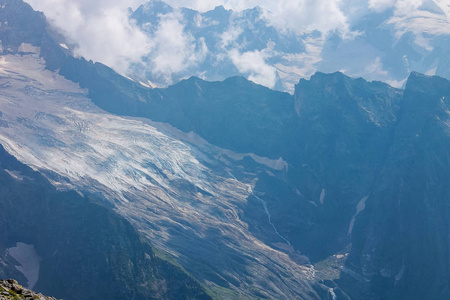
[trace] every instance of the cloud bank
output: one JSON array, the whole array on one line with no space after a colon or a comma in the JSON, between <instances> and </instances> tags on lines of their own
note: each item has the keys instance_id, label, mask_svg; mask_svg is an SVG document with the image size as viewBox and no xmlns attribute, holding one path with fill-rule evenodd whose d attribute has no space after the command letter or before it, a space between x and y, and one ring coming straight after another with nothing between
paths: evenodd
<instances>
[{"instance_id":1,"label":"cloud bank","mask_svg":"<svg viewBox=\"0 0 450 300\"><path fill-rule=\"evenodd\" d=\"M213 0L209 1L199 0L167 0L166 2L175 7L188 7L200 11L205 11L210 10L217 6L221 5L228 9L235 11L240 11L257 7L261 7L265 12L265 16L269 22L280 30L291 30L300 33L307 31L318 30L322 32L326 32L335 30L346 31L348 30L347 18L341 10L342 0L282 0L278 1L268 0Z\"/></svg>"},{"instance_id":2,"label":"cloud bank","mask_svg":"<svg viewBox=\"0 0 450 300\"><path fill-rule=\"evenodd\" d=\"M204 60L208 50L204 40L196 41L192 34L186 31L183 22L183 16L176 11L165 15L162 15L156 31L149 36L154 44L146 61L154 78L160 79L158 81L168 84L172 84L173 80L172 75L181 72L198 63Z\"/></svg>"},{"instance_id":3,"label":"cloud bank","mask_svg":"<svg viewBox=\"0 0 450 300\"><path fill-rule=\"evenodd\" d=\"M138 29L134 23L129 20L126 7L127 1L121 1L97 0L95 1L85 0L26 0L35 10L43 11L49 20L61 30L71 43L79 45L73 50L75 55L82 56L112 66L121 73L125 73L130 63L139 61L141 57L149 52L153 43L147 36Z\"/></svg>"},{"instance_id":4,"label":"cloud bank","mask_svg":"<svg viewBox=\"0 0 450 300\"><path fill-rule=\"evenodd\" d=\"M227 61L234 67L235 71L258 83L272 88L281 81L283 90L291 91L299 78L311 76L325 58L324 49L330 36L350 41L365 34L354 29L353 25L364 19L367 14L391 11L391 17L382 25L394 30L397 40L410 31L415 37L415 43L426 51L432 51L434 47L429 35L450 35L450 0L235 0L169 0L163 1L176 9L159 17L158 24L150 31L138 26L130 17L128 7L135 9L147 0L25 0L36 10L43 11L52 23L57 26L75 48L71 49L75 55L106 64L120 73L140 80L150 76L158 84L166 85L192 74L214 80L221 79L215 74L211 79L202 68L208 65L212 69ZM262 46L245 48L253 36L248 35L246 22L231 23L217 38L221 41L216 45L211 45L211 39L200 37L194 33L211 20L202 19L199 13L196 17L197 28L193 31L192 26L178 8L186 7L202 12L211 10L220 5L232 10L238 15L243 11L258 6L261 19L269 26L273 26L285 38L297 37L298 41L297 49L282 49L270 40L261 40ZM385 77L387 72L383 67L383 55L375 49L364 65L359 66L360 72L347 75L375 76L377 80ZM225 71L219 67L217 73ZM225 76L236 75L225 72Z\"/></svg>"},{"instance_id":5,"label":"cloud bank","mask_svg":"<svg viewBox=\"0 0 450 300\"><path fill-rule=\"evenodd\" d=\"M77 48L73 49L75 54L81 56L110 65L119 72L126 73L128 66L132 63L138 62L151 51L165 50L157 54L162 58L167 58L175 64L165 63L157 63L156 67L167 72L175 71L180 68L187 57L175 57L174 54L184 55L183 50L177 39L168 37L170 29L178 37L183 30L180 18L173 17L164 24L159 35L152 38L143 33L129 18L128 11L129 6L134 8L147 1L141 0L126 1L122 0L25 0L36 10L43 11L47 17L52 21L73 44L78 44ZM339 8L340 0L297 0L293 1L249 0L244 1L236 0L228 0L224 1L216 0L209 1L191 0L186 1L170 0L166 3L175 7L189 7L201 11L207 11L219 5L223 5L228 9L239 11L257 6L264 8L265 16L270 22L280 30L294 30L298 32L317 30L324 32L337 29L342 30L347 28L346 19ZM161 34L165 31L167 40L159 43L153 39L164 39ZM189 44L189 35L182 38L182 43Z\"/></svg>"}]
</instances>

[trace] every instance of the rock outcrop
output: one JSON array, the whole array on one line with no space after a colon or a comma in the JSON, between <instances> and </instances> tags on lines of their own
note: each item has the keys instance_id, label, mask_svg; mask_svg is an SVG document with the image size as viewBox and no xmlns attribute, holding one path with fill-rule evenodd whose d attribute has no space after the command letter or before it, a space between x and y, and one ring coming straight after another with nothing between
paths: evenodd
<instances>
[{"instance_id":1,"label":"rock outcrop","mask_svg":"<svg viewBox=\"0 0 450 300\"><path fill-rule=\"evenodd\" d=\"M56 300L56 298L46 296L40 293L37 293L31 290L25 288L20 285L16 280L12 279L6 280L0 280L0 300Z\"/></svg>"}]
</instances>

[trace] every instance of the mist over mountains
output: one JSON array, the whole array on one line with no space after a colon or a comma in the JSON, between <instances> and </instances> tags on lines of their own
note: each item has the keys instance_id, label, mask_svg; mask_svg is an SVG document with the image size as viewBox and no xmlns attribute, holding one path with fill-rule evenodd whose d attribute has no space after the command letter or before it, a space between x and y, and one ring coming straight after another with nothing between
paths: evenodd
<instances>
[{"instance_id":1,"label":"mist over mountains","mask_svg":"<svg viewBox=\"0 0 450 300\"><path fill-rule=\"evenodd\" d=\"M161 43L137 60L123 58L129 78L118 74L110 66L81 57L84 44L76 45L69 31L62 31L22 0L0 0L0 37L2 47L0 69L0 275L46 294L66 299L296 299L445 299L450 297L449 148L450 83L446 78L410 72L413 67L429 73L447 72L446 59L445 3L438 1L420 3L408 10L399 3L370 1L371 14L342 29L352 36L323 27L303 34L279 30L279 24L266 20L264 7L233 12L222 7L202 13L188 9L178 9L154 0L129 13L141 31L131 38L161 37ZM309 52L313 40L321 40L320 59L314 60L308 73L282 73L287 58ZM385 81L406 79L401 89L383 82L351 77L338 71L341 64L367 75L381 73ZM378 58L372 73L365 69L374 52ZM181 36L168 36L164 28L181 30ZM105 56L116 60L114 49L104 49ZM271 77L274 69L274 85L258 81ZM314 72L319 65L332 73ZM344 49L365 52L365 58ZM183 43L190 45L192 52L185 52ZM300 69L304 65L294 60L292 65ZM173 53L183 55L182 61L172 57ZM152 88L155 83L171 86ZM182 43L174 50L172 42ZM173 69L175 62L184 67Z\"/></svg>"},{"instance_id":2,"label":"mist over mountains","mask_svg":"<svg viewBox=\"0 0 450 300\"><path fill-rule=\"evenodd\" d=\"M141 5L128 12L121 2L99 2L37 1L29 1L36 9L43 10L72 44L71 48L76 55L107 64L119 72L147 86L165 87L194 75L208 81L223 80L229 76L241 75L254 82L278 90L292 93L300 78L308 78L317 71L326 72L340 71L350 76L382 81L399 88L403 86L412 71L449 78L447 65L449 53L449 3L441 0L405 1L293 1L285 0L278 4L267 1L258 2L252 1L226 2L219 6L220 2L209 2L205 4L172 1L173 6L160 1L152 0Z\"/></svg>"}]
</instances>

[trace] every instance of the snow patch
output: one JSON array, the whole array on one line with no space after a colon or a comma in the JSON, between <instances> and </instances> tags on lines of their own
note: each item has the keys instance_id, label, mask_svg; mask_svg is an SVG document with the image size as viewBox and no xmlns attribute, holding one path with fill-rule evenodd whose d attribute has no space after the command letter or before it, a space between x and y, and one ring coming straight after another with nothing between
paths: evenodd
<instances>
[{"instance_id":1,"label":"snow patch","mask_svg":"<svg viewBox=\"0 0 450 300\"><path fill-rule=\"evenodd\" d=\"M153 81L147 80L147 85L148 85L152 88L158 88L159 86L155 83L151 82Z\"/></svg>"},{"instance_id":2,"label":"snow patch","mask_svg":"<svg viewBox=\"0 0 450 300\"><path fill-rule=\"evenodd\" d=\"M155 122L148 119L142 118L132 118L138 120L139 120L156 128L161 132L169 135L176 138L176 139L199 147L206 146L211 149L220 156L226 156L236 161L242 161L245 157L249 157L259 164L264 165L274 170L281 171L284 169L287 171L288 169L288 165L286 161L281 157L277 159L273 159L259 156L253 153L238 153L228 149L220 148L214 145L209 144L209 143L193 131L186 133L166 123Z\"/></svg>"},{"instance_id":3,"label":"snow patch","mask_svg":"<svg viewBox=\"0 0 450 300\"><path fill-rule=\"evenodd\" d=\"M267 174L272 177L276 177L273 173L268 170L266 170L266 174Z\"/></svg>"},{"instance_id":4,"label":"snow patch","mask_svg":"<svg viewBox=\"0 0 450 300\"><path fill-rule=\"evenodd\" d=\"M405 269L405 265L402 265L402 266L398 274L396 274L395 279L397 281L401 280L403 276Z\"/></svg>"},{"instance_id":5,"label":"snow patch","mask_svg":"<svg viewBox=\"0 0 450 300\"><path fill-rule=\"evenodd\" d=\"M361 199L357 205L356 209L356 213L353 216L351 221L349 225L348 231L348 235L351 235L356 217L357 217L357 215L365 209L365 205L367 198L368 200L369 194Z\"/></svg>"},{"instance_id":6,"label":"snow patch","mask_svg":"<svg viewBox=\"0 0 450 300\"><path fill-rule=\"evenodd\" d=\"M329 288L329 292L332 299L332 300L336 300L337 298L337 297L334 291L334 288Z\"/></svg>"},{"instance_id":7,"label":"snow patch","mask_svg":"<svg viewBox=\"0 0 450 300\"><path fill-rule=\"evenodd\" d=\"M320 195L320 199L319 200L321 205L325 204L324 203L324 201L326 194L325 188L324 190L323 188Z\"/></svg>"},{"instance_id":8,"label":"snow patch","mask_svg":"<svg viewBox=\"0 0 450 300\"><path fill-rule=\"evenodd\" d=\"M22 181L24 178L19 171L12 171L5 169L6 172L12 177L17 180Z\"/></svg>"},{"instance_id":9,"label":"snow patch","mask_svg":"<svg viewBox=\"0 0 450 300\"><path fill-rule=\"evenodd\" d=\"M139 81L140 84L145 87L150 88L152 87L150 85L145 83L141 81Z\"/></svg>"},{"instance_id":10,"label":"snow patch","mask_svg":"<svg viewBox=\"0 0 450 300\"><path fill-rule=\"evenodd\" d=\"M139 84L145 87L154 89L159 87L158 85L149 80L143 81L138 80Z\"/></svg>"},{"instance_id":11,"label":"snow patch","mask_svg":"<svg viewBox=\"0 0 450 300\"><path fill-rule=\"evenodd\" d=\"M17 242L16 247L14 247L7 249L7 253L15 259L20 265L15 268L24 275L27 280L27 288L32 289L37 282L39 278L40 262L42 260L38 254L37 254L33 245L29 245L21 242Z\"/></svg>"}]
</instances>

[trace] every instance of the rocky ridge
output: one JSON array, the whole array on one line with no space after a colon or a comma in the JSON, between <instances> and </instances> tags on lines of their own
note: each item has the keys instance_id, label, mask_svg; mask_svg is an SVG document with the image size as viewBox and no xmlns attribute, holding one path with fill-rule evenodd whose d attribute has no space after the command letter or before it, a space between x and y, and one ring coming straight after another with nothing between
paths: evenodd
<instances>
[{"instance_id":1,"label":"rocky ridge","mask_svg":"<svg viewBox=\"0 0 450 300\"><path fill-rule=\"evenodd\" d=\"M11 279L6 280L0 280L0 300L22 300L22 299L26 300L30 299L35 300L56 300L56 298L46 296L40 293L37 293L31 290L25 288L18 284L17 280Z\"/></svg>"}]
</instances>

